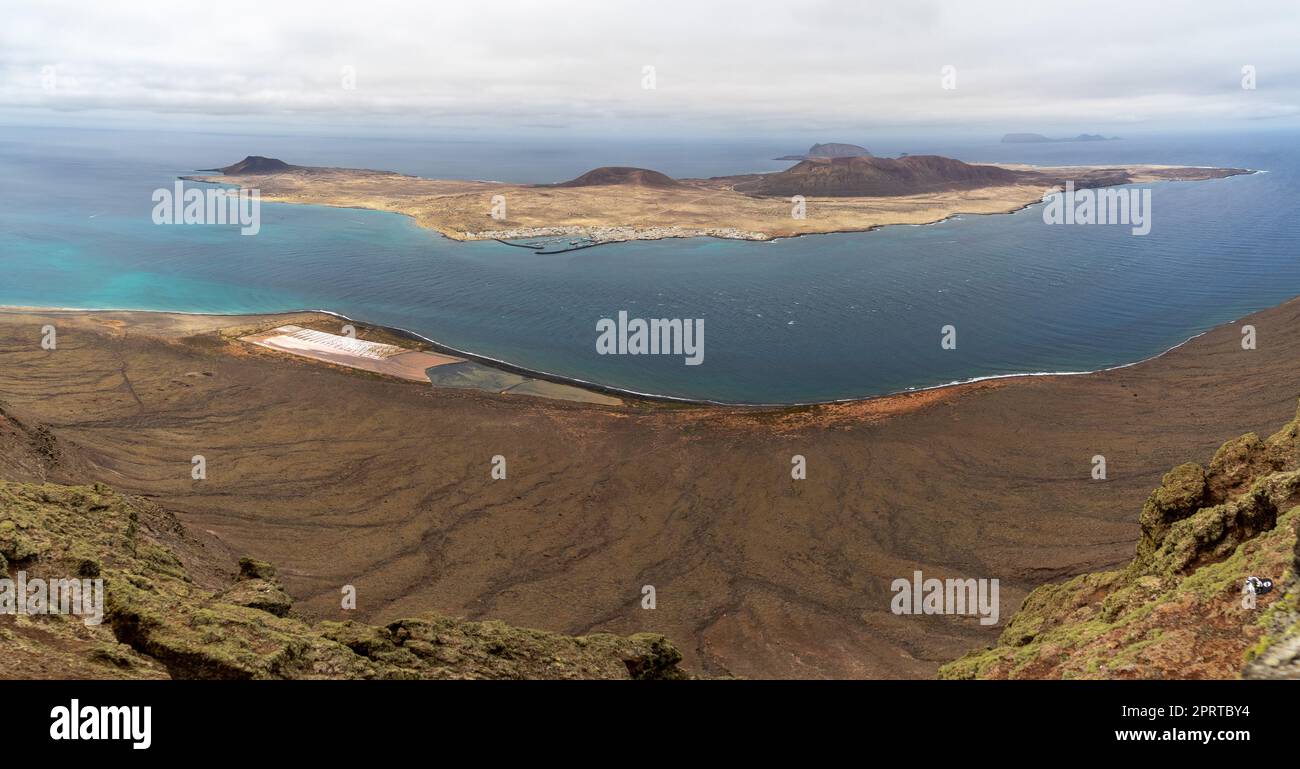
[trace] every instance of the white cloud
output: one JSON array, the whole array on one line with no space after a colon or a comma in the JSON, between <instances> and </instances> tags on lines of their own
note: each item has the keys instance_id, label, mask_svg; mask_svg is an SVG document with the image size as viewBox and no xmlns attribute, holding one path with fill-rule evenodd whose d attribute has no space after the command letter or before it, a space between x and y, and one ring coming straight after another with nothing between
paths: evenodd
<instances>
[{"instance_id":1,"label":"white cloud","mask_svg":"<svg viewBox=\"0 0 1300 769\"><path fill-rule=\"evenodd\" d=\"M1300 112L1299 16L1292 0L1235 5L1210 0L1172 5L1096 0L1042 3L913 1L870 7L862 2L591 2L576 0L427 3L224 2L215 5L80 1L8 7L0 39L0 111L12 115L46 111L131 113L316 124L331 121L433 127L450 124L507 130L520 125L634 125L647 131L732 126L768 128L998 123L1014 130L1075 123L1079 129L1142 121L1220 121L1291 116ZM943 91L938 73L945 63L957 66L957 90ZM1244 63L1258 67L1258 89L1246 92L1239 85ZM657 89L641 89L642 65L656 66ZM356 89L342 87L343 66L356 67Z\"/></svg>"}]
</instances>

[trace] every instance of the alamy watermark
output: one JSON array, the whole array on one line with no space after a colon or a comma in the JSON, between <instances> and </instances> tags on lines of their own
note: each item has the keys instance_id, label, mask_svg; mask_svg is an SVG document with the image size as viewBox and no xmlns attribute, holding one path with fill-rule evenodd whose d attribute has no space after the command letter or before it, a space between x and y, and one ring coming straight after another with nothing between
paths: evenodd
<instances>
[{"instance_id":1,"label":"alamy watermark","mask_svg":"<svg viewBox=\"0 0 1300 769\"><path fill-rule=\"evenodd\" d=\"M601 318L596 322L596 329L599 333L596 342L597 353L603 355L682 355L686 366L702 365L704 357L704 319L659 318L655 319L629 318L627 310L619 310L617 319Z\"/></svg>"},{"instance_id":2,"label":"alamy watermark","mask_svg":"<svg viewBox=\"0 0 1300 769\"><path fill-rule=\"evenodd\" d=\"M27 578L26 572L19 570L15 579L0 578L0 614L23 615L41 615L56 614L81 616L85 626L97 626L103 621L104 589L102 578L88 579L57 579Z\"/></svg>"},{"instance_id":3,"label":"alamy watermark","mask_svg":"<svg viewBox=\"0 0 1300 769\"><path fill-rule=\"evenodd\" d=\"M71 699L69 705L53 707L50 712L51 724L49 731L50 738L55 741L70 740L112 740L131 741L133 749L148 749L151 745L151 706L107 706L81 705L78 699Z\"/></svg>"},{"instance_id":4,"label":"alamy watermark","mask_svg":"<svg viewBox=\"0 0 1300 769\"><path fill-rule=\"evenodd\" d=\"M891 603L891 611L897 615L910 614L941 615L965 615L978 616L980 625L996 625L999 619L999 598L1000 588L998 579L925 579L919 570L913 572L913 579L897 578L891 584L891 591L895 593Z\"/></svg>"},{"instance_id":5,"label":"alamy watermark","mask_svg":"<svg viewBox=\"0 0 1300 769\"><path fill-rule=\"evenodd\" d=\"M1114 224L1131 225L1133 235L1144 236L1151 231L1151 190L1147 188L1109 187L1105 188L1076 190L1073 180L1066 182L1064 191L1047 196L1042 216L1046 224Z\"/></svg>"},{"instance_id":6,"label":"alamy watermark","mask_svg":"<svg viewBox=\"0 0 1300 769\"><path fill-rule=\"evenodd\" d=\"M1246 578L1241 591L1242 597L1241 604L1243 609L1257 609L1257 597L1271 592L1274 586L1273 580L1269 578L1260 578L1252 575Z\"/></svg>"},{"instance_id":7,"label":"alamy watermark","mask_svg":"<svg viewBox=\"0 0 1300 769\"><path fill-rule=\"evenodd\" d=\"M231 190L223 188L200 189L195 187L185 188L181 181L176 181L173 189L159 188L154 191L151 198L155 205L152 214L153 223L161 225L182 224L205 224L238 225L242 235L256 235L260 230L260 190L254 189Z\"/></svg>"}]
</instances>

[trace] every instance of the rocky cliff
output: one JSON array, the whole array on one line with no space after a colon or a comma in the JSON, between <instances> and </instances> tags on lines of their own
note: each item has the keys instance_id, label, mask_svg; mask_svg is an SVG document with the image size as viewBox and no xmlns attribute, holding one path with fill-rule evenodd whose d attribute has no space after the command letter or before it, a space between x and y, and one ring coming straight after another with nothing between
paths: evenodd
<instances>
[{"instance_id":1,"label":"rocky cliff","mask_svg":"<svg viewBox=\"0 0 1300 769\"><path fill-rule=\"evenodd\" d=\"M103 580L102 621L96 625L75 614L22 614L0 584L0 645L5 661L0 678L392 679L649 679L686 677L677 667L682 655L660 634L569 636L514 627L495 621L477 622L430 614L374 626L351 621L311 623L297 615L272 566L249 558L235 559L217 542L198 539L172 513L144 499L122 495L103 485L66 485L47 481L85 472L93 464L73 445L60 442L55 432L0 405L0 480L0 507L0 577L51 580Z\"/></svg>"},{"instance_id":2,"label":"rocky cliff","mask_svg":"<svg viewBox=\"0 0 1300 769\"><path fill-rule=\"evenodd\" d=\"M995 647L970 653L940 669L943 678L1300 678L1300 544L1300 413L1296 419L1266 440L1251 433L1225 443L1205 467L1189 462L1170 471L1149 497L1140 514L1141 533L1134 560L1121 570L1081 575L1061 584L1044 585L1031 593L1008 623ZM1248 576L1271 581L1273 589L1250 596L1242 593Z\"/></svg>"},{"instance_id":3,"label":"rocky cliff","mask_svg":"<svg viewBox=\"0 0 1300 769\"><path fill-rule=\"evenodd\" d=\"M298 678L549 679L576 678L643 679L684 677L677 667L682 655L658 634L569 636L512 627L498 621L475 622L435 615L401 619L379 627L349 621L309 623L294 616L292 604L269 564L241 558L237 575L227 585L212 590L197 583L176 551L193 545L175 517L144 500L120 496L107 487L0 482L0 564L12 579L21 569L28 579L104 579L103 624L89 625L74 615L0 615L0 646L5 647L6 663L1 678L109 678L294 679Z\"/></svg>"}]
</instances>

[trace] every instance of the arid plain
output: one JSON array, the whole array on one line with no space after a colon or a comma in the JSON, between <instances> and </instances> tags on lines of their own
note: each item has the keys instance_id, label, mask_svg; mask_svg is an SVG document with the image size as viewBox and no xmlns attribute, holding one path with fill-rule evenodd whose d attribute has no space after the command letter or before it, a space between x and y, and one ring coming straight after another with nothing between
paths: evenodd
<instances>
[{"instance_id":1,"label":"arid plain","mask_svg":"<svg viewBox=\"0 0 1300 769\"><path fill-rule=\"evenodd\" d=\"M695 673L752 677L930 677L940 664L993 641L999 630L967 617L893 616L889 582L913 574L1001 579L1004 623L1027 590L1045 582L1126 562L1138 538L1137 510L1165 471L1247 431L1266 432L1293 416L1300 387L1300 300L1246 318L1258 331L1258 350L1242 350L1239 324L1223 325L1154 360L1098 374L1005 379L846 404L774 409L680 406L630 400L617 407L433 387L294 358L239 341L238 336L288 323L326 327L339 321L325 316L216 317L122 312L6 311L0 314L0 401L30 424L40 423L87 461L48 470L52 482L104 482L177 511L184 524L218 548L275 562L298 609L316 618L384 620L429 610L571 633L660 631L677 643ZM338 608L341 585L355 584L359 606L351 615ZM807 456L807 480L790 479L793 454ZM1090 459L1107 456L1109 479L1092 480ZM508 458L508 478L492 480L491 456ZM41 349L42 326L58 328L57 350ZM207 480L191 480L191 457L206 457ZM641 608L643 585L656 586L657 609ZM0 464L0 477L30 475L33 470ZM362 327L361 337L389 339Z\"/></svg>"},{"instance_id":2,"label":"arid plain","mask_svg":"<svg viewBox=\"0 0 1300 769\"><path fill-rule=\"evenodd\" d=\"M999 214L1025 208L1071 181L1077 188L1171 181L1198 181L1248 173L1245 169L1148 165L1051 167L971 164L944 157L915 155L897 159L864 157L805 160L782 172L695 179L674 179L646 168L600 167L567 182L545 185L433 179L375 170L294 166L273 158L251 156L210 176L188 176L182 178L258 190L262 200L378 210L408 215L418 224L456 240L513 239L546 236L577 236L600 242L706 236L760 241L816 233L864 231L891 224L928 224L961 214ZM804 198L796 214L791 203L796 194Z\"/></svg>"}]
</instances>

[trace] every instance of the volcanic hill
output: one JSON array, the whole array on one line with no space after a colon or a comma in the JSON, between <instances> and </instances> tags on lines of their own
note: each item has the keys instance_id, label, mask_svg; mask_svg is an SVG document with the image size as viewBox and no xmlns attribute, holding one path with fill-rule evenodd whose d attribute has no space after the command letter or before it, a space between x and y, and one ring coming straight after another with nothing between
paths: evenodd
<instances>
[{"instance_id":1,"label":"volcanic hill","mask_svg":"<svg viewBox=\"0 0 1300 769\"><path fill-rule=\"evenodd\" d=\"M211 169L201 169L205 171L217 171L229 175L242 175L273 174L293 170L300 167L288 164L279 159L260 156L247 156L242 160L226 167Z\"/></svg>"},{"instance_id":2,"label":"volcanic hill","mask_svg":"<svg viewBox=\"0 0 1300 769\"><path fill-rule=\"evenodd\" d=\"M740 192L754 195L775 196L799 195L826 197L879 197L911 195L932 192L1000 185L1013 185L1023 181L1021 173L996 166L974 165L950 158L931 155L915 155L896 159L870 157L866 156L805 160L782 172L757 176L737 183L734 188Z\"/></svg>"},{"instance_id":3,"label":"volcanic hill","mask_svg":"<svg viewBox=\"0 0 1300 769\"><path fill-rule=\"evenodd\" d=\"M614 185L623 185L659 188L679 188L685 186L663 173L648 169L632 167L599 167L583 174L577 178L549 186L569 188Z\"/></svg>"}]
</instances>

